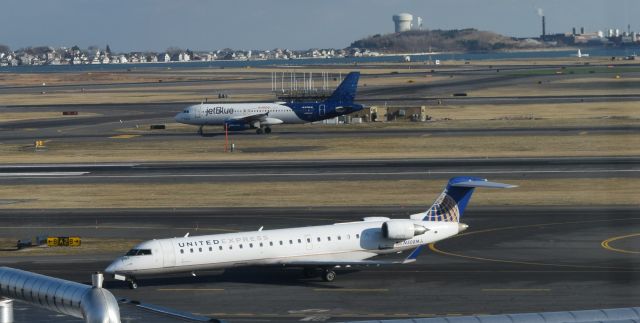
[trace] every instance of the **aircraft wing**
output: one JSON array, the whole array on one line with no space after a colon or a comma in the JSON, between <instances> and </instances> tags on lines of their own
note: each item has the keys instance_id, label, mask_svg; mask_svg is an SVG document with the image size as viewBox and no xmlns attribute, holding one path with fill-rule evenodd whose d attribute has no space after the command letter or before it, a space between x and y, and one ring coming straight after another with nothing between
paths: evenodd
<instances>
[{"instance_id":1,"label":"aircraft wing","mask_svg":"<svg viewBox=\"0 0 640 323\"><path fill-rule=\"evenodd\" d=\"M286 262L282 265L289 266L298 266L303 267L307 266L318 267L328 266L332 267L345 266L377 266L399 264L403 264L410 263L416 260L408 260L406 259L402 261L382 261L370 260L338 261L296 261Z\"/></svg>"},{"instance_id":2,"label":"aircraft wing","mask_svg":"<svg viewBox=\"0 0 640 323\"><path fill-rule=\"evenodd\" d=\"M240 116L229 119L230 120L235 122L239 122L250 123L257 121L264 121L268 116L268 112L266 113L261 113L250 115L244 116Z\"/></svg>"},{"instance_id":3,"label":"aircraft wing","mask_svg":"<svg viewBox=\"0 0 640 323\"><path fill-rule=\"evenodd\" d=\"M421 245L416 248L403 260L392 260L388 261L382 260L365 260L357 259L351 260L347 259L331 260L293 260L284 262L281 264L288 266L312 266L316 267L329 266L377 266L401 264L406 264L414 262L424 246Z\"/></svg>"},{"instance_id":4,"label":"aircraft wing","mask_svg":"<svg viewBox=\"0 0 640 323\"><path fill-rule=\"evenodd\" d=\"M271 125L282 124L283 122L282 120L275 118L269 117L269 112L264 113L260 113L251 115L241 116L236 117L228 119L227 122L232 123L242 123L249 124L255 127L259 127L261 125Z\"/></svg>"}]
</instances>

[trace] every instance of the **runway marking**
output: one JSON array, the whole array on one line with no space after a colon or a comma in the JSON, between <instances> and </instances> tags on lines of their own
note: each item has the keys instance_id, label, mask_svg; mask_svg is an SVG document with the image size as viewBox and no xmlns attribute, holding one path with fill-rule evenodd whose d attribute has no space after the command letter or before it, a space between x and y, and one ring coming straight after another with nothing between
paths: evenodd
<instances>
[{"instance_id":1,"label":"runway marking","mask_svg":"<svg viewBox=\"0 0 640 323\"><path fill-rule=\"evenodd\" d=\"M640 236L640 233L633 233L635 234L631 234L622 236L613 237L606 240L602 241L601 246L606 249L611 251L630 254L640 254L640 251L628 250L612 247L609 244L615 241L625 239L631 237Z\"/></svg>"},{"instance_id":2,"label":"runway marking","mask_svg":"<svg viewBox=\"0 0 640 323\"><path fill-rule=\"evenodd\" d=\"M216 288L160 288L155 290L160 291L215 291L217 292L224 291L224 289Z\"/></svg>"},{"instance_id":3,"label":"runway marking","mask_svg":"<svg viewBox=\"0 0 640 323\"><path fill-rule=\"evenodd\" d=\"M500 259L480 257L472 256L440 250L436 247L436 243L429 244L429 249L434 252L444 255L455 257L482 261L506 263L524 265L547 266L551 267L574 268L597 269L629 270L629 268L612 267L604 266L575 265L567 264L557 264L525 261ZM623 219L609 219L601 220L579 221L548 223L504 227L482 230L463 233L450 238L451 239L463 236L506 230L511 230L535 227L576 224L595 223L604 222L619 221L640 220L640 218L625 218Z\"/></svg>"},{"instance_id":4,"label":"runway marking","mask_svg":"<svg viewBox=\"0 0 640 323\"><path fill-rule=\"evenodd\" d=\"M137 175L89 175L84 178L192 178L200 177L205 178L228 177L268 177L272 176L285 177L298 177L302 176L319 177L325 177L328 175L340 175L357 176L376 175L380 176L401 175L442 175L459 174L459 171L422 171L418 172L334 172L312 173L242 173L220 174L159 174ZM610 173L640 173L640 169L623 169L609 170L606 169L602 170L547 170L499 171L476 171L472 173L479 175L482 174L553 174L587 174ZM36 172L33 176L27 177L34 179L39 178Z\"/></svg>"},{"instance_id":5,"label":"runway marking","mask_svg":"<svg viewBox=\"0 0 640 323\"><path fill-rule=\"evenodd\" d=\"M86 164L78 163L76 164L44 164L28 165L20 164L6 165L0 166L4 169L19 168L33 169L55 167L64 168L73 167L75 168L89 166L92 168L105 167L135 167L141 164L135 163L113 163L91 164Z\"/></svg>"},{"instance_id":6,"label":"runway marking","mask_svg":"<svg viewBox=\"0 0 640 323\"><path fill-rule=\"evenodd\" d=\"M43 176L79 176L87 174L91 173L90 172L84 171L81 171L77 172L32 172L10 173L0 173L0 177L22 177Z\"/></svg>"},{"instance_id":7,"label":"runway marking","mask_svg":"<svg viewBox=\"0 0 640 323\"><path fill-rule=\"evenodd\" d=\"M531 292L549 292L552 290L549 288L483 288L482 291L485 292L501 292L512 293Z\"/></svg>"},{"instance_id":8,"label":"runway marking","mask_svg":"<svg viewBox=\"0 0 640 323\"><path fill-rule=\"evenodd\" d=\"M123 226L101 225L86 225L82 226L0 226L0 230L5 229L118 229L116 230L128 229L132 230L139 229L143 229L156 230L160 229L171 230L182 230L194 232L201 231L214 231L229 232L233 233L240 232L240 230L227 229L209 228L198 228L190 227L192 228L169 227L140 226Z\"/></svg>"},{"instance_id":9,"label":"runway marking","mask_svg":"<svg viewBox=\"0 0 640 323\"><path fill-rule=\"evenodd\" d=\"M376 272L389 273L633 273L640 272L640 270L624 269L625 270L619 269L621 270L412 270L414 271L406 270L395 270L391 271L385 270L376 271Z\"/></svg>"},{"instance_id":10,"label":"runway marking","mask_svg":"<svg viewBox=\"0 0 640 323\"><path fill-rule=\"evenodd\" d=\"M350 318L362 318L371 319L372 317L387 318L408 317L406 316L417 317L454 316L473 315L477 314L446 313L439 314L431 313L332 313L322 311L324 312L312 313L304 313L306 312L279 314L281 313L226 313L222 312L206 313L193 313L197 315L216 317L254 317L258 318L262 317L277 318L291 318L324 317L331 316L329 317ZM491 315L486 313L478 315Z\"/></svg>"},{"instance_id":11,"label":"runway marking","mask_svg":"<svg viewBox=\"0 0 640 323\"><path fill-rule=\"evenodd\" d=\"M344 289L336 288L317 288L313 290L319 292L387 292L390 290L386 289L367 289L347 288L342 288Z\"/></svg>"},{"instance_id":12,"label":"runway marking","mask_svg":"<svg viewBox=\"0 0 640 323\"><path fill-rule=\"evenodd\" d=\"M128 134L125 134L121 135L117 135L109 137L109 138L114 139L129 139L137 137L141 136L140 135Z\"/></svg>"}]
</instances>

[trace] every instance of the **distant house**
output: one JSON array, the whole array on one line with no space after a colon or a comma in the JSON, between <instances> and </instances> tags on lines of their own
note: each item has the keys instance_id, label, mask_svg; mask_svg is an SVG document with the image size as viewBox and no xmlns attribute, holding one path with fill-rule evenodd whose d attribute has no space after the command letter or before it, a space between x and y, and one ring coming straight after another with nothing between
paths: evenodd
<instances>
[{"instance_id":1,"label":"distant house","mask_svg":"<svg viewBox=\"0 0 640 323\"><path fill-rule=\"evenodd\" d=\"M187 62L191 60L191 58L189 54L183 52L178 55L178 61L183 62Z\"/></svg>"},{"instance_id":2,"label":"distant house","mask_svg":"<svg viewBox=\"0 0 640 323\"><path fill-rule=\"evenodd\" d=\"M167 53L163 53L165 54L160 54L160 57L158 57L158 61L165 62L170 62L171 60L171 56Z\"/></svg>"}]
</instances>

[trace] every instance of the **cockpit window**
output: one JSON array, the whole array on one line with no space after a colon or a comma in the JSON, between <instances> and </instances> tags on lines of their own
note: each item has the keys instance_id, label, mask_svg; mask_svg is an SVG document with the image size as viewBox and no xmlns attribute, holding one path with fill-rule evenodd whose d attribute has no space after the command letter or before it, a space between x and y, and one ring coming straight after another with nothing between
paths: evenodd
<instances>
[{"instance_id":1,"label":"cockpit window","mask_svg":"<svg viewBox=\"0 0 640 323\"><path fill-rule=\"evenodd\" d=\"M182 112L188 114L189 112L189 110L185 110Z\"/></svg>"},{"instance_id":2,"label":"cockpit window","mask_svg":"<svg viewBox=\"0 0 640 323\"><path fill-rule=\"evenodd\" d=\"M150 249L130 249L126 254L126 256L135 256L146 255L150 255L152 254Z\"/></svg>"}]
</instances>

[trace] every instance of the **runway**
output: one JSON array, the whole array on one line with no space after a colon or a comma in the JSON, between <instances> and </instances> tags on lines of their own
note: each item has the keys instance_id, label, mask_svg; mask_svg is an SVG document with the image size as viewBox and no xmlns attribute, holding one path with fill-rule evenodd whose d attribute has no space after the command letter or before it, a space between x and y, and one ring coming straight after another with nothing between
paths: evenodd
<instances>
[{"instance_id":1,"label":"runway","mask_svg":"<svg viewBox=\"0 0 640 323\"><path fill-rule=\"evenodd\" d=\"M438 179L444 180L454 176L473 176L488 177L498 180L506 179L549 178L608 178L615 177L636 178L640 176L640 159L636 157L573 157L569 158L495 158L479 159L471 158L449 159L354 160L278 161L210 162L139 163L69 164L0 165L0 185L44 184L49 183L66 184L118 183L191 183L216 181L220 183L245 182L265 183L284 181L290 182L303 181L368 180Z\"/></svg>"},{"instance_id":2,"label":"runway","mask_svg":"<svg viewBox=\"0 0 640 323\"><path fill-rule=\"evenodd\" d=\"M304 278L299 270L291 268L239 268L222 272L200 273L195 278L188 275L142 279L138 290L130 290L120 282L109 282L107 287L117 296L239 322L272 322L309 320L340 321L360 319L444 316L624 307L637 305L640 267L636 237L631 235L638 232L640 217L637 207L504 207L496 208L474 207L472 201L462 220L471 227L463 234L436 244L421 254L416 264L339 271L335 283L325 283L316 278ZM353 208L191 209L46 210L0 211L0 233L24 234L42 232L47 225L57 233L99 238L144 239L231 231L254 230L260 226L270 229L357 220L364 216L405 217L422 209L373 208ZM90 273L104 268L122 250L98 255L79 255L67 257L31 257L27 255L4 257L2 262L14 267L83 282L89 281ZM617 237L626 237L611 242L610 248L603 247L602 243ZM20 311L16 319L29 318L30 312Z\"/></svg>"},{"instance_id":3,"label":"runway","mask_svg":"<svg viewBox=\"0 0 640 323\"><path fill-rule=\"evenodd\" d=\"M106 285L116 296L237 322L337 321L571 310L636 306L640 295L640 214L636 200L629 200L630 206L607 206L614 191L609 188L592 197L596 206L564 207L543 205L526 206L476 207L472 200L462 220L471 228L459 236L431 245L413 264L374 268L340 269L336 283L325 283L317 278L305 278L297 268L238 268L221 271L141 279L139 290L129 290L124 284L110 280ZM473 175L499 181L530 179L562 179L571 184L573 179L595 178L639 180L640 157L551 157L547 158L484 158L256 161L0 165L0 185L21 190L20 184L46 190L49 184L67 184L74 187L116 183L146 189L156 184L213 183L254 183L268 192L270 183L291 182L442 180L459 175ZM427 201L423 207L383 207L165 208L118 208L117 201L112 209L2 209L3 204L16 202L0 198L0 235L6 242L41 235L83 237L83 249L53 256L40 249L17 251L0 250L1 264L63 278L88 283L92 272L101 270L139 241L158 238L255 230L317 225L358 220L368 215L402 218L428 209ZM158 131L134 131L140 127L173 122L173 116L192 102L29 106L0 106L0 113L79 111L79 117L0 122L0 144L28 147L37 139L74 143L99 147L103 142L140 141L222 142L223 134L220 127L207 128L203 137L196 135L196 127ZM569 88L576 84L556 82L578 77L574 75L515 75L531 67L490 67L437 68L438 81L376 86L375 77L425 77L425 71L396 74L369 74L363 77L356 101L369 105L419 106L498 105L639 101L640 95L613 91L611 95L585 95L453 97L456 92L480 93L485 89L514 85ZM253 131L232 134L238 138L254 138L258 141L278 137L287 139L405 137L458 137L525 136L627 135L639 133L640 126L628 121L617 127L603 121L601 126L584 126L562 123L558 126L485 128L481 126L434 129L429 124L384 128L372 127L348 129L292 126L275 127L272 136L256 136ZM49 94L86 90L108 92L145 89L159 93L183 85L201 85L190 93L198 97L211 96L219 82L237 82L230 91L235 95L267 93L268 73L260 73L241 80L190 80L158 83L136 82L121 84L81 84L46 87ZM76 322L80 321L17 304L16 321ZM274 152L322 150L323 146L304 143L294 146L266 144L238 148L244 155ZM44 95L40 86L0 87L2 94ZM605 88L609 83L596 79L579 84ZM125 309L127 322L145 322ZM603 78L603 74L578 75L583 78ZM621 87L637 88L638 84L620 82ZM560 66L537 66L532 69L556 69ZM624 79L638 76L630 71Z\"/></svg>"}]
</instances>

